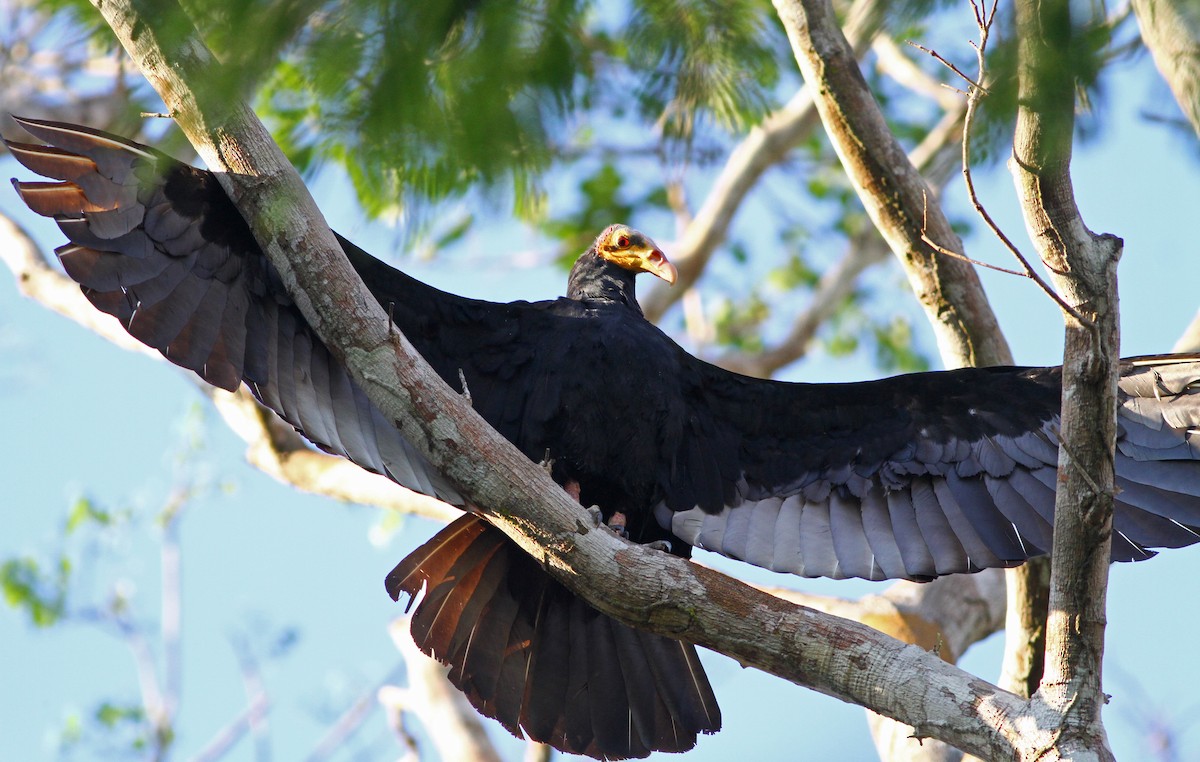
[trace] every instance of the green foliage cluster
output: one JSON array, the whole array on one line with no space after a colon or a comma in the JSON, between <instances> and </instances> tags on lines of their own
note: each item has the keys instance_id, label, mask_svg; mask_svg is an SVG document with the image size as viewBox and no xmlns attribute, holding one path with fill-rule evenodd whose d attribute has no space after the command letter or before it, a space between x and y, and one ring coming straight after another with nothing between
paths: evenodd
<instances>
[{"instance_id":1,"label":"green foliage cluster","mask_svg":"<svg viewBox=\"0 0 1200 762\"><path fill-rule=\"evenodd\" d=\"M257 109L272 122L278 139L302 170L331 161L345 168L369 216L396 214L413 200L435 201L480 188L508 192L520 207L543 208L529 199L542 191L539 181L546 171L579 155L569 136L579 121L610 120L615 124L657 124L663 145L679 144L685 157L703 122L728 132L741 131L766 113L787 47L769 4L761 0L691 2L634 0L627 6L583 0L523 0L513 3L447 0L399 4L386 0L190 0L185 7L225 64L226 77L207 86L258 94ZM157 0L168 18L170 5Z\"/></svg>"},{"instance_id":2,"label":"green foliage cluster","mask_svg":"<svg viewBox=\"0 0 1200 762\"><path fill-rule=\"evenodd\" d=\"M81 496L72 503L63 522L62 535L62 547L50 557L27 554L7 559L0 563L0 587L7 605L27 615L31 623L39 627L50 627L60 622L67 613L68 597L79 552L68 544L73 539L77 539L89 530L113 528L127 521L128 512L111 512L96 505L90 498Z\"/></svg>"}]
</instances>

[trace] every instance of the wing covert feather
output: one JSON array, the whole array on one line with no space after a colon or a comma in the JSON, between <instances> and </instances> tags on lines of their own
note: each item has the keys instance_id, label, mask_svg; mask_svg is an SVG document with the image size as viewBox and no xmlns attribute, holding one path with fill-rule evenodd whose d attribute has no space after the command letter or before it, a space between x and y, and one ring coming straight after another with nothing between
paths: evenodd
<instances>
[{"instance_id":1,"label":"wing covert feather","mask_svg":"<svg viewBox=\"0 0 1200 762\"><path fill-rule=\"evenodd\" d=\"M677 489L668 473L657 521L688 543L774 569L812 576L927 579L937 575L1013 565L1050 549L1057 464L1060 371L1056 368L982 368L910 375L854 384L792 384L743 378L680 354L685 382L703 389L702 402L688 411L718 442L735 444L734 476L718 487L704 486L713 473ZM1116 467L1121 494L1116 502L1114 561L1147 557L1149 547L1176 547L1200 541L1200 357L1162 356L1126 360L1122 375ZM691 439L684 458L699 462L713 462ZM755 530L770 513L777 526L768 538Z\"/></svg>"}]
</instances>

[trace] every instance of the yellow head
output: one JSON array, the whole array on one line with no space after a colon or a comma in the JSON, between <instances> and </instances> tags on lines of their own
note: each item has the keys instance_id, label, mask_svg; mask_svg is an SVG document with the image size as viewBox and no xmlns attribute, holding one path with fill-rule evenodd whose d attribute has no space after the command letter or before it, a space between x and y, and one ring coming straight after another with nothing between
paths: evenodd
<instances>
[{"instance_id":1,"label":"yellow head","mask_svg":"<svg viewBox=\"0 0 1200 762\"><path fill-rule=\"evenodd\" d=\"M651 239L640 232L626 225L615 224L608 227L597 239L595 245L596 253L604 259L632 272L648 272L671 284L677 280L677 270L666 258L664 254Z\"/></svg>"}]
</instances>

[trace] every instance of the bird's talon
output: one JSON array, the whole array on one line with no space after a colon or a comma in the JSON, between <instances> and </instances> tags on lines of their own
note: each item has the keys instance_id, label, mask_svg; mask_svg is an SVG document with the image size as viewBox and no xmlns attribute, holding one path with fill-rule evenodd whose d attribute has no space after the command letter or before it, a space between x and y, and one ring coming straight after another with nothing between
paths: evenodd
<instances>
[{"instance_id":1,"label":"bird's talon","mask_svg":"<svg viewBox=\"0 0 1200 762\"><path fill-rule=\"evenodd\" d=\"M604 523L603 514L599 506L591 506L586 509L593 522L594 528L600 528Z\"/></svg>"},{"instance_id":2,"label":"bird's talon","mask_svg":"<svg viewBox=\"0 0 1200 762\"><path fill-rule=\"evenodd\" d=\"M670 542L666 540L657 540L646 544L648 548L669 553L672 551L672 546Z\"/></svg>"}]
</instances>

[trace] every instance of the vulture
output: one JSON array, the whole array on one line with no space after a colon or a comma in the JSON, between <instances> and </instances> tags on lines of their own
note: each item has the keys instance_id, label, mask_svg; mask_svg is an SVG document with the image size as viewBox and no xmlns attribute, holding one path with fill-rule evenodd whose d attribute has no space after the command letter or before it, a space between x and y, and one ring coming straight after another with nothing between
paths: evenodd
<instances>
[{"instance_id":1,"label":"vulture","mask_svg":"<svg viewBox=\"0 0 1200 762\"><path fill-rule=\"evenodd\" d=\"M423 357L454 389L465 383L477 412L528 457L540 463L548 454L554 479L636 542L652 543L686 558L695 546L780 572L812 577L919 580L1012 565L1050 551L1057 474L1060 368L987 367L912 374L861 383L786 383L739 376L694 358L644 318L635 295L635 276L644 271L673 282L676 271L650 238L622 224L605 229L570 271L566 296L551 301L494 303L449 294L428 286L338 239L362 280ZM450 678L480 711L511 731L567 751L608 759L644 757L653 751L685 751L721 724L719 707L692 644L638 631L603 615L563 586L467 505L455 488L383 417L305 320L215 176L132 141L81 126L21 118L20 125L45 145L7 142L17 161L53 182L13 182L28 207L55 220L69 242L56 250L62 266L96 308L117 318L131 335L214 385L231 391L242 385L317 446L412 489L469 509L386 575L387 592L419 599L410 626L419 647L451 666ZM1121 369L1112 560L1134 561L1200 540L1199 356L1157 356L1125 360Z\"/></svg>"}]
</instances>

